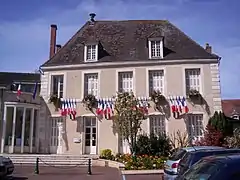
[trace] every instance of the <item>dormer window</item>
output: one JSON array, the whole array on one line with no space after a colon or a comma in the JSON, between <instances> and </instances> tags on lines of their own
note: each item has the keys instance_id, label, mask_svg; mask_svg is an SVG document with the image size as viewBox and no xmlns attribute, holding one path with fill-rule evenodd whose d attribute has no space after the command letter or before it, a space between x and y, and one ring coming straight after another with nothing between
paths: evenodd
<instances>
[{"instance_id":1,"label":"dormer window","mask_svg":"<svg viewBox=\"0 0 240 180\"><path fill-rule=\"evenodd\" d=\"M159 39L149 39L149 44L148 42L149 46L148 46L149 48L149 59L162 59L163 57L163 39L161 38Z\"/></svg>"},{"instance_id":2,"label":"dormer window","mask_svg":"<svg viewBox=\"0 0 240 180\"><path fill-rule=\"evenodd\" d=\"M85 58L85 62L94 62L98 60L98 45L96 44L87 44L89 45L85 45L85 50L84 54Z\"/></svg>"}]
</instances>

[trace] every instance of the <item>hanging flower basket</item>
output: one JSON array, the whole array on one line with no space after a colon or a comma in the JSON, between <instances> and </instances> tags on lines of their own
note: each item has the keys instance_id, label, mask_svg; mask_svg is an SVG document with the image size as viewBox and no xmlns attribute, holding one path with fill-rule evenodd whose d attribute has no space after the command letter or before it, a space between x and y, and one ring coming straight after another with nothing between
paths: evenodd
<instances>
[{"instance_id":1,"label":"hanging flower basket","mask_svg":"<svg viewBox=\"0 0 240 180\"><path fill-rule=\"evenodd\" d=\"M91 94L88 94L90 95L86 95L83 99L82 101L83 105L87 108L86 109L91 111L92 113L93 109L97 108L97 100L95 96Z\"/></svg>"},{"instance_id":2,"label":"hanging flower basket","mask_svg":"<svg viewBox=\"0 0 240 180\"><path fill-rule=\"evenodd\" d=\"M165 99L164 95L161 95L163 94L159 91L153 91L153 93L151 95L151 100L157 105L158 105L166 101L166 97Z\"/></svg>"},{"instance_id":3,"label":"hanging flower basket","mask_svg":"<svg viewBox=\"0 0 240 180\"><path fill-rule=\"evenodd\" d=\"M49 103L53 103L55 107L55 110L58 111L58 110L61 106L61 99L57 96L59 95L53 94L52 94L49 99Z\"/></svg>"},{"instance_id":4,"label":"hanging flower basket","mask_svg":"<svg viewBox=\"0 0 240 180\"><path fill-rule=\"evenodd\" d=\"M201 95L199 91L197 90L196 90L193 89L189 90L188 94L187 94L189 98L193 100L200 99L201 99L202 96Z\"/></svg>"}]
</instances>

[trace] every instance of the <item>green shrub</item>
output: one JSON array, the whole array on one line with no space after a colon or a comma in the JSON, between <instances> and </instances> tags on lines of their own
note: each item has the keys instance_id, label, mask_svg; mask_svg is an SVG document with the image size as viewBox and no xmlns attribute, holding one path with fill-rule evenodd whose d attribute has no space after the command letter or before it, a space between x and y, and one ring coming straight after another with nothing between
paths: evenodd
<instances>
[{"instance_id":1,"label":"green shrub","mask_svg":"<svg viewBox=\"0 0 240 180\"><path fill-rule=\"evenodd\" d=\"M112 150L110 149L103 149L102 151L101 149L100 156L101 159L113 160L114 158L113 153L112 155Z\"/></svg>"},{"instance_id":2,"label":"green shrub","mask_svg":"<svg viewBox=\"0 0 240 180\"><path fill-rule=\"evenodd\" d=\"M143 155L147 154L153 156L164 156L166 157L170 155L171 151L172 148L170 139L164 134L159 134L158 136L153 134L148 135L144 134L140 135L139 134L136 144L136 155Z\"/></svg>"}]
</instances>

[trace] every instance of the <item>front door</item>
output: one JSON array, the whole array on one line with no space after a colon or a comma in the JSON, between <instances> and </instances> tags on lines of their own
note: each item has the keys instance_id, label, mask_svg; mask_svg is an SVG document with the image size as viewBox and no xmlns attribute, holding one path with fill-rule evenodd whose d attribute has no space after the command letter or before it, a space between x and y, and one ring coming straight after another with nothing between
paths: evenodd
<instances>
[{"instance_id":1,"label":"front door","mask_svg":"<svg viewBox=\"0 0 240 180\"><path fill-rule=\"evenodd\" d=\"M61 117L51 117L50 121L51 123L51 131L50 146L50 153L55 154L57 154L57 150L59 143L59 132L58 123L62 123L63 122L63 118Z\"/></svg>"},{"instance_id":2,"label":"front door","mask_svg":"<svg viewBox=\"0 0 240 180\"><path fill-rule=\"evenodd\" d=\"M85 153L88 154L96 154L97 152L96 144L97 142L97 133L96 118L94 117L86 117L84 118L85 120Z\"/></svg>"}]
</instances>

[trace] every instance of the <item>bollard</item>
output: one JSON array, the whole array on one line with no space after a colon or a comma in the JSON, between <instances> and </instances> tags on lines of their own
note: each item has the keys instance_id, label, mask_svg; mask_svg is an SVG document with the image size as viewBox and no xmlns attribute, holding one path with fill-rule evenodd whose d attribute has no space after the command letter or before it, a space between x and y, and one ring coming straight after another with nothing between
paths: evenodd
<instances>
[{"instance_id":1,"label":"bollard","mask_svg":"<svg viewBox=\"0 0 240 180\"><path fill-rule=\"evenodd\" d=\"M91 166L91 159L88 159L88 175L92 175Z\"/></svg>"},{"instance_id":2,"label":"bollard","mask_svg":"<svg viewBox=\"0 0 240 180\"><path fill-rule=\"evenodd\" d=\"M39 174L39 158L37 156L36 161L34 173L36 174Z\"/></svg>"}]
</instances>

